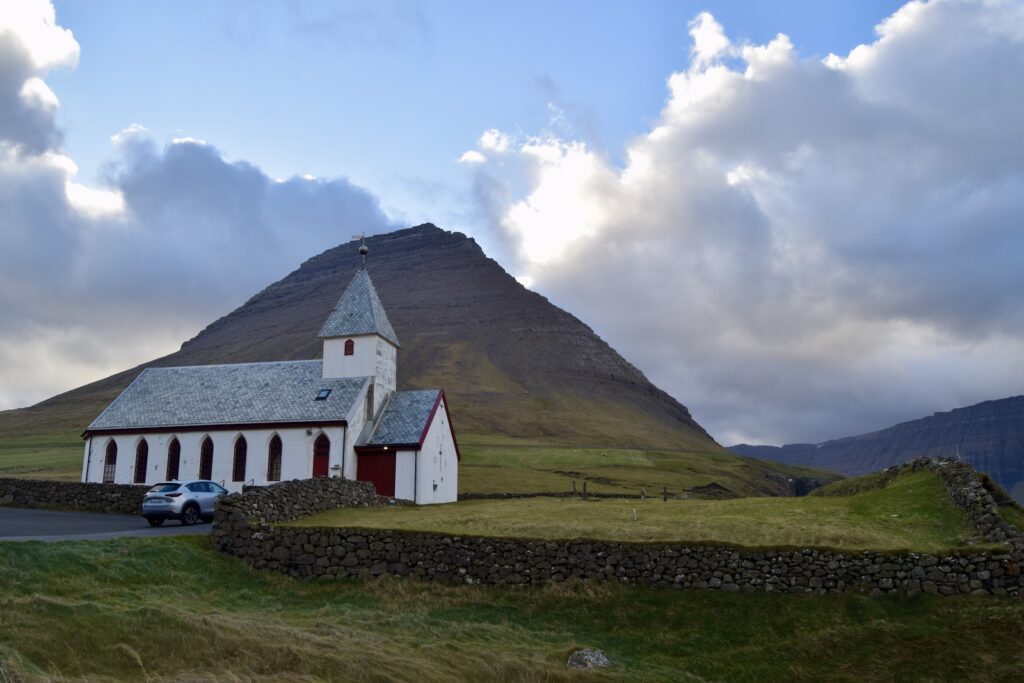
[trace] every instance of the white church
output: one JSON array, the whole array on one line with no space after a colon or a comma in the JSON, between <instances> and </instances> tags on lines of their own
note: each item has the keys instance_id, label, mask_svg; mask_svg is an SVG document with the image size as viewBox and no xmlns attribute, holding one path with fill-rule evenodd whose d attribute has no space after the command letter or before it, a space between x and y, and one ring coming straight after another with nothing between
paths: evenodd
<instances>
[{"instance_id":1,"label":"white church","mask_svg":"<svg viewBox=\"0 0 1024 683\"><path fill-rule=\"evenodd\" d=\"M364 261L320 331L324 360L290 361L145 369L86 429L82 481L127 484L153 484L164 481L199 479L218 481L230 491L240 491L243 485L270 485L280 481L316 477L340 477L373 482L379 494L426 504L456 501L460 454L443 389L396 391L399 342L365 267L367 248L360 246Z\"/></svg>"}]
</instances>

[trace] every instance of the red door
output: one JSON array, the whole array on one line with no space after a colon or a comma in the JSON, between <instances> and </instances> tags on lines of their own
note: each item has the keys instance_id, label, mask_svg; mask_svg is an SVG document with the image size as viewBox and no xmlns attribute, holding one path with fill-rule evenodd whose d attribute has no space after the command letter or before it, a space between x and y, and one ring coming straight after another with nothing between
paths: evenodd
<instances>
[{"instance_id":1,"label":"red door","mask_svg":"<svg viewBox=\"0 0 1024 683\"><path fill-rule=\"evenodd\" d=\"M373 482L378 494L384 496L394 496L395 486L396 461L394 451L389 453L362 454L358 455L357 474L357 480Z\"/></svg>"},{"instance_id":2,"label":"red door","mask_svg":"<svg viewBox=\"0 0 1024 683\"><path fill-rule=\"evenodd\" d=\"M325 434L319 435L314 444L313 477L327 477L329 473L329 464L330 442Z\"/></svg>"}]
</instances>

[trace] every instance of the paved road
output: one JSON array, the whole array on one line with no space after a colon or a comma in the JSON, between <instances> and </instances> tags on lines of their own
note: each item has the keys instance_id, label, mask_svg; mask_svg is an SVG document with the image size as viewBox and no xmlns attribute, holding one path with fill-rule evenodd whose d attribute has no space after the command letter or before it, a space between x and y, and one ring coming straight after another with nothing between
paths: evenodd
<instances>
[{"instance_id":1,"label":"paved road","mask_svg":"<svg viewBox=\"0 0 1024 683\"><path fill-rule=\"evenodd\" d=\"M51 541L74 540L103 540L125 536L159 536L183 534L200 534L209 533L211 524L205 523L185 527L174 521L167 521L161 528L150 527L144 518L138 515L109 514L73 512L7 507L0 507L0 541L25 541L32 540Z\"/></svg>"}]
</instances>

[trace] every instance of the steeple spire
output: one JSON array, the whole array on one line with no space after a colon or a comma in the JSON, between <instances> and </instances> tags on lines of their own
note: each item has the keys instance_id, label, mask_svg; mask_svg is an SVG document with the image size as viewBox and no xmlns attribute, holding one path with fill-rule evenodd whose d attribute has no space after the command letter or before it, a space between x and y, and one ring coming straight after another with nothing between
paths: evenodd
<instances>
[{"instance_id":1,"label":"steeple spire","mask_svg":"<svg viewBox=\"0 0 1024 683\"><path fill-rule=\"evenodd\" d=\"M361 256L362 260L361 268L365 271L366 260L369 250L365 242L366 237L364 233L362 233L353 236L353 239L361 240L361 244L358 251Z\"/></svg>"}]
</instances>

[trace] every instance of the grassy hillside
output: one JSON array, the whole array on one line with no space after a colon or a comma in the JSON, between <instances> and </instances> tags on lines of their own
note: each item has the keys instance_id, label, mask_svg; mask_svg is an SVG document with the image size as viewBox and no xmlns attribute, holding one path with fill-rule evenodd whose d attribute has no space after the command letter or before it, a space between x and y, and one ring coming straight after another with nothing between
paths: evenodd
<instances>
[{"instance_id":1,"label":"grassy hillside","mask_svg":"<svg viewBox=\"0 0 1024 683\"><path fill-rule=\"evenodd\" d=\"M899 477L883 488L843 497L749 498L734 500L590 500L549 498L473 501L426 507L354 508L333 510L295 521L292 525L385 528L465 534L554 539L587 538L627 541L666 541L721 542L750 546L815 546L857 551L862 549L936 551L962 546L973 536L967 518L950 503L948 495L936 473L924 471Z\"/></svg>"},{"instance_id":2,"label":"grassy hillside","mask_svg":"<svg viewBox=\"0 0 1024 683\"><path fill-rule=\"evenodd\" d=\"M0 680L89 679L152 681L187 679L389 681L759 681L1017 680L1024 663L1024 605L1014 601L931 598L897 599L844 595L814 597L649 590L608 585L568 584L539 588L452 586L388 578L364 582L325 580L305 583L274 574L254 572L236 560L210 550L205 539L182 537L101 542L0 544ZM610 671L573 675L565 670L565 657L579 646L604 648L616 665Z\"/></svg>"},{"instance_id":3,"label":"grassy hillside","mask_svg":"<svg viewBox=\"0 0 1024 683\"><path fill-rule=\"evenodd\" d=\"M461 435L463 459L460 468L460 491L465 492L557 492L570 490L573 479L580 485L587 479L589 491L639 493L641 487L652 493L666 487L673 495L715 481L738 495L777 495L785 488L778 481L765 478L766 470L796 477L809 476L824 480L834 475L728 455L717 450L673 451L650 451L631 449L573 447L544 441L492 436ZM77 432L64 432L51 435L0 438L0 477L17 477L77 480L81 473L83 444ZM707 444L699 441L692 445L698 449Z\"/></svg>"}]
</instances>

